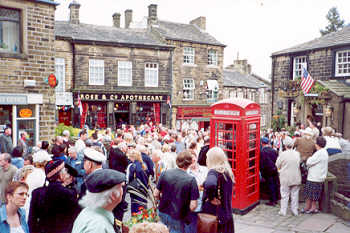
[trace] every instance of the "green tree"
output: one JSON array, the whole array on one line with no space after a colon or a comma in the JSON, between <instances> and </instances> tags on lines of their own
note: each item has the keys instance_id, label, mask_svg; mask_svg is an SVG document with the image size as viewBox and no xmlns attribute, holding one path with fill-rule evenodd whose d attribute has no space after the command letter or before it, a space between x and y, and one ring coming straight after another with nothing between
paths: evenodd
<instances>
[{"instance_id":1,"label":"green tree","mask_svg":"<svg viewBox=\"0 0 350 233\"><path fill-rule=\"evenodd\" d=\"M328 12L328 13L326 16L327 20L329 21L329 25L326 26L325 30L320 30L321 35L323 36L329 33L338 31L344 27L344 20L340 19L340 16L336 7L332 7Z\"/></svg>"}]
</instances>

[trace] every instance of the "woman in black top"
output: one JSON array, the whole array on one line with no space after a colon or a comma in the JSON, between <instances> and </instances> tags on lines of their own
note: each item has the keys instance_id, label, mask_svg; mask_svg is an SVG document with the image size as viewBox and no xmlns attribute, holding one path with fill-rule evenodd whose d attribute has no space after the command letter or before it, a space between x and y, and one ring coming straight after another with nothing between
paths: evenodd
<instances>
[{"instance_id":1,"label":"woman in black top","mask_svg":"<svg viewBox=\"0 0 350 233\"><path fill-rule=\"evenodd\" d=\"M234 176L231 168L229 164L226 156L223 150L218 147L214 147L209 150L207 154L207 158L206 163L209 170L208 175L204 184L204 190L202 212L217 215L219 220L218 228L218 232L223 233L234 233L234 225L232 211L232 193L234 182Z\"/></svg>"}]
</instances>

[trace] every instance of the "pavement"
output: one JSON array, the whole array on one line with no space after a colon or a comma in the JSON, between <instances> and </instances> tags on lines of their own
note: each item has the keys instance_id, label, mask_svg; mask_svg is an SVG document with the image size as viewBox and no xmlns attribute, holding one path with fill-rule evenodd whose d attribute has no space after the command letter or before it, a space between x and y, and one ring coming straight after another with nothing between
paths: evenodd
<instances>
[{"instance_id":1,"label":"pavement","mask_svg":"<svg viewBox=\"0 0 350 233\"><path fill-rule=\"evenodd\" d=\"M325 213L311 214L301 214L298 216L293 216L290 209L286 216L280 216L278 213L280 206L278 205L274 207L268 206L264 204L260 204L248 213L245 215L234 215L235 233L285 233L289 232L302 233L317 233L321 232L332 233L350 233L350 223L343 220L332 214ZM300 206L304 205L300 202Z\"/></svg>"}]
</instances>

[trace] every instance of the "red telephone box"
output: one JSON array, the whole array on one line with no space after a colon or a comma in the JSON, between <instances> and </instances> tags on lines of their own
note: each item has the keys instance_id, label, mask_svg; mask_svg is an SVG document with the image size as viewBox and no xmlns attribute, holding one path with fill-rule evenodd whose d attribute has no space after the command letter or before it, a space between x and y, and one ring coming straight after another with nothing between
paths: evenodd
<instances>
[{"instance_id":1,"label":"red telephone box","mask_svg":"<svg viewBox=\"0 0 350 233\"><path fill-rule=\"evenodd\" d=\"M210 139L210 147L219 146L225 151L234 174L235 178L235 188L233 192L232 205L234 212L241 214L245 214L259 203L259 168L260 146L260 106L251 100L238 98L233 98L220 101L211 105L211 114L210 126L211 130Z\"/></svg>"}]
</instances>

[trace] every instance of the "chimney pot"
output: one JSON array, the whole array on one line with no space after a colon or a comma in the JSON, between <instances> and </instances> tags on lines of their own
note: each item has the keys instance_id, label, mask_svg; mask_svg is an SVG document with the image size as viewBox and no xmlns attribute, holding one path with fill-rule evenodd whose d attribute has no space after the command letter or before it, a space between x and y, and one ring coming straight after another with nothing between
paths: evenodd
<instances>
[{"instance_id":1,"label":"chimney pot","mask_svg":"<svg viewBox=\"0 0 350 233\"><path fill-rule=\"evenodd\" d=\"M190 20L190 24L195 25L201 29L201 30L205 31L206 29L206 17L202 16L199 17L191 21Z\"/></svg>"},{"instance_id":2,"label":"chimney pot","mask_svg":"<svg viewBox=\"0 0 350 233\"><path fill-rule=\"evenodd\" d=\"M113 21L113 26L119 28L120 28L120 20L121 14L119 13L115 13L112 15Z\"/></svg>"},{"instance_id":3,"label":"chimney pot","mask_svg":"<svg viewBox=\"0 0 350 233\"><path fill-rule=\"evenodd\" d=\"M79 9L81 5L75 0L74 0L69 4L70 14L70 23L74 24L78 24L80 23L79 20Z\"/></svg>"},{"instance_id":4,"label":"chimney pot","mask_svg":"<svg viewBox=\"0 0 350 233\"><path fill-rule=\"evenodd\" d=\"M125 9L125 28L129 28L130 25L132 21L132 11L131 9L127 9L126 11Z\"/></svg>"}]
</instances>

